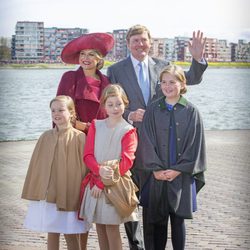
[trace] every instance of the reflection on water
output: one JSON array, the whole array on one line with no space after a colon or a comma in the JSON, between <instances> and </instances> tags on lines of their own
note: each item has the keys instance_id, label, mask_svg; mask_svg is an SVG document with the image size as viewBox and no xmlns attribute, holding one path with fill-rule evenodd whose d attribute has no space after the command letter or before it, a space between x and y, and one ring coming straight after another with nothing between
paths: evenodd
<instances>
[{"instance_id":1,"label":"reflection on water","mask_svg":"<svg viewBox=\"0 0 250 250\"><path fill-rule=\"evenodd\" d=\"M49 106L49 102L55 95L60 78L67 69L0 69L0 141L7 140L20 140L37 139L41 133L51 127L51 122ZM216 130L229 129L250 129L250 125L249 112L250 108L249 95L249 89L250 69L207 69L201 84L194 86L189 86L186 97L198 107L203 117L205 129L209 130L218 129Z\"/></svg>"}]
</instances>

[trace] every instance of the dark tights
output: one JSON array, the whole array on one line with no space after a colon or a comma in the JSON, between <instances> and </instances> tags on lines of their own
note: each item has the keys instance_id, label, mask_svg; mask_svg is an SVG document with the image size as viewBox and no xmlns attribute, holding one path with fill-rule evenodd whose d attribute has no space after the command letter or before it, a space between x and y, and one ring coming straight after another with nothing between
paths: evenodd
<instances>
[{"instance_id":1,"label":"dark tights","mask_svg":"<svg viewBox=\"0 0 250 250\"><path fill-rule=\"evenodd\" d=\"M170 217L171 225L171 234L173 249L176 250L184 250L185 246L185 237L186 239L185 226L184 219L176 216L173 216L171 213Z\"/></svg>"},{"instance_id":2,"label":"dark tights","mask_svg":"<svg viewBox=\"0 0 250 250\"><path fill-rule=\"evenodd\" d=\"M185 244L185 226L184 219L176 216L174 214L170 214L171 230L171 236L173 248L175 250L184 250ZM164 250L166 246L167 242L168 230L168 223L164 224L154 224L154 249L160 250Z\"/></svg>"}]
</instances>

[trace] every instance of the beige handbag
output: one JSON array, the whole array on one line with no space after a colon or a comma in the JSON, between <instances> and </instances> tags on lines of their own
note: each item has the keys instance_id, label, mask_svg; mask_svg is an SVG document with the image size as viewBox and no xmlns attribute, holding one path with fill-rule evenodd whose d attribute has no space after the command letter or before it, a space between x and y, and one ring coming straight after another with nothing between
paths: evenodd
<instances>
[{"instance_id":1,"label":"beige handbag","mask_svg":"<svg viewBox=\"0 0 250 250\"><path fill-rule=\"evenodd\" d=\"M110 160L112 161L107 161L101 164L103 165L110 166L114 171L112 178L108 179L106 179L102 178L102 182L103 182L105 186L104 191L107 201L111 203L116 209L120 216L124 218L130 216L132 213L136 208L139 202L136 193L138 190L137 186L134 183L131 177L131 173L132 172L128 171L122 176L120 175L119 166L119 160Z\"/></svg>"}]
</instances>

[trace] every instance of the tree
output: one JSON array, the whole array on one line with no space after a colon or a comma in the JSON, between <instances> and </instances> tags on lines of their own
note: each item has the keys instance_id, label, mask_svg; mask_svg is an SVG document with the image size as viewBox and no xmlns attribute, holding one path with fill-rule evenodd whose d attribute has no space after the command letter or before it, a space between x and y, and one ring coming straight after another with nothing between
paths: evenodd
<instances>
[{"instance_id":1,"label":"tree","mask_svg":"<svg viewBox=\"0 0 250 250\"><path fill-rule=\"evenodd\" d=\"M3 37L1 37L0 40L0 61L11 60L11 48L8 47L8 39Z\"/></svg>"}]
</instances>

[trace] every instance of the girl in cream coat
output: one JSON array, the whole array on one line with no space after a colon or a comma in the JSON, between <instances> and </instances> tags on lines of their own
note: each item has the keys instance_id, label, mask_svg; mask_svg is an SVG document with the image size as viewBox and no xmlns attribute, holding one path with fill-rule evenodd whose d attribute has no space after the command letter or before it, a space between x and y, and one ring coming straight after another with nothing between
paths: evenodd
<instances>
[{"instance_id":1,"label":"girl in cream coat","mask_svg":"<svg viewBox=\"0 0 250 250\"><path fill-rule=\"evenodd\" d=\"M67 96L56 96L50 103L52 119L56 127L43 133L36 144L30 163L23 189L22 198L30 201L28 210L24 225L27 228L36 231L48 233L48 250L59 250L59 239L60 233L64 234L66 241L69 250L75 250L79 249L78 234L87 233L89 229L89 224L83 221L78 220L77 210L79 209L79 193L81 182L86 173L86 168L82 159L85 140L85 134L71 126L75 121L75 110L73 100Z\"/></svg>"}]
</instances>

